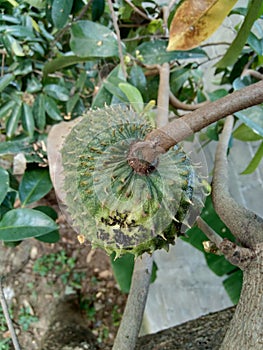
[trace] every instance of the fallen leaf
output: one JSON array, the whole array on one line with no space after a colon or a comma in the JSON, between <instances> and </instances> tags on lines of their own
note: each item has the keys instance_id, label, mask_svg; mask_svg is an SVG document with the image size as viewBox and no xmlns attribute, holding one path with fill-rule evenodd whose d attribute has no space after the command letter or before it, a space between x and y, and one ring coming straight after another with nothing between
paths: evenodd
<instances>
[{"instance_id":1,"label":"fallen leaf","mask_svg":"<svg viewBox=\"0 0 263 350\"><path fill-rule=\"evenodd\" d=\"M200 43L212 35L215 30L219 27L234 5L238 0L185 0L178 8L172 20L170 28L170 37L167 51L178 50L188 50L200 45Z\"/></svg>"}]
</instances>

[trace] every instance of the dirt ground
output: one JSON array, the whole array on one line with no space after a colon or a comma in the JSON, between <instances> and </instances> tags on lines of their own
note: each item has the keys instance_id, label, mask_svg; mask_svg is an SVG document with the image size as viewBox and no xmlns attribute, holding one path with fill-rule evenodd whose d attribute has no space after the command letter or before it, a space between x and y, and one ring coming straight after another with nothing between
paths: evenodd
<instances>
[{"instance_id":1,"label":"dirt ground","mask_svg":"<svg viewBox=\"0 0 263 350\"><path fill-rule=\"evenodd\" d=\"M40 341L47 328L52 301L66 294L75 293L79 295L82 309L89 323L89 327L103 348L110 348L116 334L126 301L127 295L120 292L111 270L109 257L102 250L92 250L88 244L80 245L77 239L77 235L67 223L64 217L59 211L54 194L49 194L40 204L52 206L59 213L58 221L60 228L61 239L58 243L52 244L43 243L35 239L27 239L15 248L8 248L0 244L0 275L4 276L8 274L3 284L12 312L12 317L18 336L21 347L29 350L39 349ZM0 319L0 350L6 350L13 349L8 341L10 335L4 323L3 315ZM1 346L1 341L8 344Z\"/></svg>"}]
</instances>

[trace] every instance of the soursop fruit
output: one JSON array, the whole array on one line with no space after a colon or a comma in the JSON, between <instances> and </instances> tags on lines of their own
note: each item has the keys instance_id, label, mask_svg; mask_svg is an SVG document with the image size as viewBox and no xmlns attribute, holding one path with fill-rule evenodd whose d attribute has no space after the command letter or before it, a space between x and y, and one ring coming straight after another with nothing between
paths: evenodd
<instances>
[{"instance_id":1,"label":"soursop fruit","mask_svg":"<svg viewBox=\"0 0 263 350\"><path fill-rule=\"evenodd\" d=\"M154 128L145 116L139 115L130 109L117 106L87 112L66 138L62 150L62 163L65 178L64 182L67 210L71 217L75 228L86 239L91 242L93 247L99 247L105 249L109 255L114 251L117 257L127 252L138 256L145 252L151 253L155 250L163 248L168 249L169 244L174 244L175 239L187 217L189 210L195 201L196 188L201 188L200 182L196 176L194 167L180 146L176 146L158 157L157 163L144 175L136 172L131 166L128 161L130 146L135 142L144 140L145 136Z\"/></svg>"}]
</instances>

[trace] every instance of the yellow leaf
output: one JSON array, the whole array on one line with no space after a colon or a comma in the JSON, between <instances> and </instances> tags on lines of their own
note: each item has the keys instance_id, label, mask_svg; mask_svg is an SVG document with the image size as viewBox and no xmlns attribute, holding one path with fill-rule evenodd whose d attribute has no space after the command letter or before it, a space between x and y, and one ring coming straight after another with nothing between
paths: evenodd
<instances>
[{"instance_id":1,"label":"yellow leaf","mask_svg":"<svg viewBox=\"0 0 263 350\"><path fill-rule=\"evenodd\" d=\"M238 0L186 0L179 6L171 23L170 30L170 37L167 51L177 50L188 50L200 45L200 43L209 37L219 27L234 5Z\"/></svg>"}]
</instances>

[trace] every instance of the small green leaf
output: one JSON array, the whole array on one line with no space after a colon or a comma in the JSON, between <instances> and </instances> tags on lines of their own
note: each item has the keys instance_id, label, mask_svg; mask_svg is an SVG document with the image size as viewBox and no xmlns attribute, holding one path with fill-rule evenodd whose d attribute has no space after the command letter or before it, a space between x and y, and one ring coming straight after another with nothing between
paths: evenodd
<instances>
[{"instance_id":1,"label":"small green leaf","mask_svg":"<svg viewBox=\"0 0 263 350\"><path fill-rule=\"evenodd\" d=\"M249 174L250 174L256 170L256 169L259 165L262 159L263 155L263 143L262 141L258 149L253 158L245 170L241 173L242 175Z\"/></svg>"},{"instance_id":2,"label":"small green leaf","mask_svg":"<svg viewBox=\"0 0 263 350\"><path fill-rule=\"evenodd\" d=\"M235 113L236 118L237 117L244 122L244 123L258 134L263 137L263 120L262 116L263 112L263 106L261 105L257 105L241 111Z\"/></svg>"},{"instance_id":3,"label":"small green leaf","mask_svg":"<svg viewBox=\"0 0 263 350\"><path fill-rule=\"evenodd\" d=\"M39 205L41 206L34 207L34 210L37 210L42 212L47 215L55 221L56 219L57 221L58 216L57 212L51 207L47 206Z\"/></svg>"},{"instance_id":4,"label":"small green leaf","mask_svg":"<svg viewBox=\"0 0 263 350\"><path fill-rule=\"evenodd\" d=\"M53 0L51 12L52 20L56 28L60 29L63 28L67 21L71 12L72 7L73 3L73 0L62 1L60 0Z\"/></svg>"},{"instance_id":5,"label":"small green leaf","mask_svg":"<svg viewBox=\"0 0 263 350\"><path fill-rule=\"evenodd\" d=\"M87 61L90 58L86 57L79 57L74 55L71 55L67 56L63 56L59 57L47 62L44 66L43 71L44 76L48 75L49 74L62 69L66 67L74 65L78 63Z\"/></svg>"},{"instance_id":6,"label":"small green leaf","mask_svg":"<svg viewBox=\"0 0 263 350\"><path fill-rule=\"evenodd\" d=\"M43 90L47 95L57 100L63 101L67 101L69 98L69 92L65 87L55 84L49 84L45 86Z\"/></svg>"},{"instance_id":7,"label":"small green leaf","mask_svg":"<svg viewBox=\"0 0 263 350\"><path fill-rule=\"evenodd\" d=\"M105 7L105 0L97 0L92 2L92 21L97 21L103 15Z\"/></svg>"},{"instance_id":8,"label":"small green leaf","mask_svg":"<svg viewBox=\"0 0 263 350\"><path fill-rule=\"evenodd\" d=\"M11 100L9 101L3 105L0 109L0 119L9 116L9 115L15 104L15 101L13 100Z\"/></svg>"},{"instance_id":9,"label":"small green leaf","mask_svg":"<svg viewBox=\"0 0 263 350\"><path fill-rule=\"evenodd\" d=\"M10 83L11 82L14 80L14 75L12 74L8 74L4 75L4 76L0 78L0 92L4 90Z\"/></svg>"},{"instance_id":10,"label":"small green leaf","mask_svg":"<svg viewBox=\"0 0 263 350\"><path fill-rule=\"evenodd\" d=\"M52 187L52 183L50 179L49 173L47 169L36 169L32 170L27 170L24 174L21 182L19 188L19 195L22 206L32 203L40 199L44 196L50 191Z\"/></svg>"},{"instance_id":11,"label":"small green leaf","mask_svg":"<svg viewBox=\"0 0 263 350\"><path fill-rule=\"evenodd\" d=\"M247 14L240 28L236 37L222 58L216 65L217 67L222 68L233 65L237 59L245 44L250 33L252 27L258 17L259 17L262 4L262 0L252 0L249 2L249 6Z\"/></svg>"},{"instance_id":12,"label":"small green leaf","mask_svg":"<svg viewBox=\"0 0 263 350\"><path fill-rule=\"evenodd\" d=\"M6 127L6 134L8 138L12 138L17 130L19 120L20 120L22 112L22 106L21 104L17 104L14 108L7 122Z\"/></svg>"},{"instance_id":13,"label":"small green leaf","mask_svg":"<svg viewBox=\"0 0 263 350\"><path fill-rule=\"evenodd\" d=\"M239 125L237 129L236 128L232 135L235 139L237 139L246 142L257 141L262 139L262 136L256 133L249 127L246 124L242 123L243 124Z\"/></svg>"},{"instance_id":14,"label":"small green leaf","mask_svg":"<svg viewBox=\"0 0 263 350\"><path fill-rule=\"evenodd\" d=\"M111 258L111 264L115 278L122 292L127 293L128 293L130 289L131 281L134 265L134 255L130 254L126 254L117 259L115 259L115 255L113 253L110 258Z\"/></svg>"},{"instance_id":15,"label":"small green leaf","mask_svg":"<svg viewBox=\"0 0 263 350\"><path fill-rule=\"evenodd\" d=\"M14 241L19 241L31 237L35 237L47 234L58 229L57 224L49 217L43 213L33 209L23 208L18 209L14 209L9 211L5 214L0 222L0 240L7 241L7 242Z\"/></svg>"},{"instance_id":16,"label":"small green leaf","mask_svg":"<svg viewBox=\"0 0 263 350\"><path fill-rule=\"evenodd\" d=\"M33 107L33 113L36 125L37 128L41 131L43 131L45 127L46 123L45 107L44 102L45 104L44 97L44 96L41 92L36 98Z\"/></svg>"},{"instance_id":17,"label":"small green leaf","mask_svg":"<svg viewBox=\"0 0 263 350\"><path fill-rule=\"evenodd\" d=\"M56 121L60 121L63 119L61 115L60 111L55 100L47 96L44 96L45 102L45 108L46 112L49 116L52 119Z\"/></svg>"},{"instance_id":18,"label":"small green leaf","mask_svg":"<svg viewBox=\"0 0 263 350\"><path fill-rule=\"evenodd\" d=\"M81 57L106 57L119 56L118 45L116 34L103 25L86 20L85 22L84 20L73 23L71 29L71 35L70 46L73 52L77 55Z\"/></svg>"},{"instance_id":19,"label":"small green leaf","mask_svg":"<svg viewBox=\"0 0 263 350\"><path fill-rule=\"evenodd\" d=\"M185 59L204 58L208 56L203 49L197 48L192 50L184 51L173 51L167 52L166 50L168 42L165 40L154 40L152 41L145 42L139 45L136 49L135 56L137 56L139 60L146 64L162 64L166 62L169 62L181 59Z\"/></svg>"},{"instance_id":20,"label":"small green leaf","mask_svg":"<svg viewBox=\"0 0 263 350\"><path fill-rule=\"evenodd\" d=\"M143 111L144 105L143 99L141 94L139 90L135 87L128 83L119 83L119 85L118 85L121 90L127 97L134 110L138 113L140 113Z\"/></svg>"},{"instance_id":21,"label":"small green leaf","mask_svg":"<svg viewBox=\"0 0 263 350\"><path fill-rule=\"evenodd\" d=\"M31 107L25 103L23 104L22 115L22 124L24 129L27 133L29 137L33 137L34 134L35 124L32 111L32 107Z\"/></svg>"},{"instance_id":22,"label":"small green leaf","mask_svg":"<svg viewBox=\"0 0 263 350\"><path fill-rule=\"evenodd\" d=\"M47 234L35 237L38 240L42 242L49 243L57 243L60 239L60 235L58 230L55 230Z\"/></svg>"},{"instance_id":23,"label":"small green leaf","mask_svg":"<svg viewBox=\"0 0 263 350\"><path fill-rule=\"evenodd\" d=\"M27 80L27 86L26 91L29 93L34 93L38 92L42 90L42 86L41 82L37 78L33 76L33 77Z\"/></svg>"},{"instance_id":24,"label":"small green leaf","mask_svg":"<svg viewBox=\"0 0 263 350\"><path fill-rule=\"evenodd\" d=\"M146 88L147 82L143 69L138 65L136 64L132 66L132 67L129 74L129 83L136 87L141 91L144 91Z\"/></svg>"},{"instance_id":25,"label":"small green leaf","mask_svg":"<svg viewBox=\"0 0 263 350\"><path fill-rule=\"evenodd\" d=\"M1 167L0 168L0 185L1 183L0 192L0 204L2 203L5 198L8 191L9 185L9 175L7 171Z\"/></svg>"}]
</instances>

